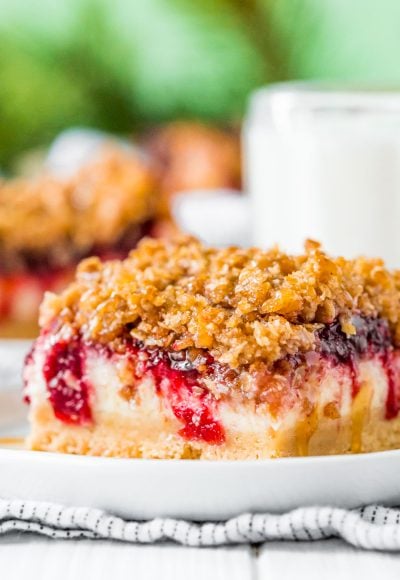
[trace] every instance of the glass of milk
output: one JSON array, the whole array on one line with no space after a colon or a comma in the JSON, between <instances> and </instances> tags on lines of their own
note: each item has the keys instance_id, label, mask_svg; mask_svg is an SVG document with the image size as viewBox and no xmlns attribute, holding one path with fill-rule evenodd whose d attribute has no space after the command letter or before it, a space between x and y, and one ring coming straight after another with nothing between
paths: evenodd
<instances>
[{"instance_id":1,"label":"glass of milk","mask_svg":"<svg viewBox=\"0 0 400 580\"><path fill-rule=\"evenodd\" d=\"M250 195L252 218L252 243L266 248L276 243L289 252L301 252L305 238L317 239L330 254L351 257L359 255L383 257L390 267L400 267L400 92L342 90L311 84L287 83L260 90L253 95L244 129L244 154L246 187Z\"/></svg>"}]
</instances>

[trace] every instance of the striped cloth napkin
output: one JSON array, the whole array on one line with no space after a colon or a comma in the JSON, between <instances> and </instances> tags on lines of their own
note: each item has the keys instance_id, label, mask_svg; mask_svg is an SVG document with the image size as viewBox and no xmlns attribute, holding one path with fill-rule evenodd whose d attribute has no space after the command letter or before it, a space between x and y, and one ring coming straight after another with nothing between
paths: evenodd
<instances>
[{"instance_id":1,"label":"striped cloth napkin","mask_svg":"<svg viewBox=\"0 0 400 580\"><path fill-rule=\"evenodd\" d=\"M244 514L224 522L200 523L171 519L156 519L149 521L128 521L96 509L77 507L66 507L59 505L41 502L13 500L0 500L0 535L15 532L30 532L57 539L72 539L81 538L117 540L138 544L149 544L165 541L172 541L182 545L195 547L206 546L217 546L233 544L257 544L275 540L308 541L326 539L334 537L339 538L354 546L368 550L400 551L400 509L383 507L374 505L355 510L349 510L327 507L310 507L298 509L282 515L266 514Z\"/></svg>"}]
</instances>

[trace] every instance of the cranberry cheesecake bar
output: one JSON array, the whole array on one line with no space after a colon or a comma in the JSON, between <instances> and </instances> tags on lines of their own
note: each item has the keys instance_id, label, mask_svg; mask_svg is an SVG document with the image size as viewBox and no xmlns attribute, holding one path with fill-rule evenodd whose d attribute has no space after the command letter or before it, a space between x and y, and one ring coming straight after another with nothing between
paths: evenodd
<instances>
[{"instance_id":1,"label":"cranberry cheesecake bar","mask_svg":"<svg viewBox=\"0 0 400 580\"><path fill-rule=\"evenodd\" d=\"M329 258L315 242L307 242L304 255L290 256L277 250L207 248L191 237L164 241L145 238L126 260L103 263L94 257L81 262L74 281L61 295L47 294L41 309L41 333L25 363L25 397L30 403L31 431L27 442L31 449L106 456L157 458L241 459L364 452L400 448L400 273L389 273L380 260Z\"/></svg>"},{"instance_id":2,"label":"cranberry cheesecake bar","mask_svg":"<svg viewBox=\"0 0 400 580\"><path fill-rule=\"evenodd\" d=\"M94 254L103 257L125 257L143 234L148 232L154 209L154 183L149 169L136 153L109 146L102 149L92 161L83 167L72 177L62 180L46 174L30 179L17 179L0 182L0 324L4 328L21 324L23 328L37 320L38 308L45 290L58 291L72 279L76 264L84 257Z\"/></svg>"}]
</instances>

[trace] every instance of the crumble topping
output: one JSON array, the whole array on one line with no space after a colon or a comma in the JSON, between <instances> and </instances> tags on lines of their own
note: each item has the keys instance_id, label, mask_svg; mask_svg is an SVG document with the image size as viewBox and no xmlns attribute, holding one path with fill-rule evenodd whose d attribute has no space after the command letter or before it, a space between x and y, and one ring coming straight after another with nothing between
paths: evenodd
<instances>
[{"instance_id":1,"label":"crumble topping","mask_svg":"<svg viewBox=\"0 0 400 580\"><path fill-rule=\"evenodd\" d=\"M83 167L71 178L64 180L58 180L46 174L34 179L17 179L0 181L0 256L11 259L21 251L43 251L52 246L63 248L73 247L84 251L91 246L114 243L129 225L143 222L152 216L154 207L154 183L149 169L136 153L123 151L111 146L106 146L94 160Z\"/></svg>"},{"instance_id":2,"label":"crumble topping","mask_svg":"<svg viewBox=\"0 0 400 580\"><path fill-rule=\"evenodd\" d=\"M218 361L234 368L242 366L256 368L259 363L271 364L287 355L314 350L321 325L339 320L343 331L348 335L356 335L357 329L351 318L356 314L388 320L394 344L400 344L400 272L389 273L381 260L360 258L353 260L328 257L315 242L307 241L304 255L294 256L285 254L276 247L268 251L235 248L215 249L206 247L192 237L180 237L172 240L144 239L126 260L102 263L96 258L86 259L78 268L75 281L61 295L47 294L41 309L41 325L47 327L53 320L69 331L79 331L86 339L107 343L113 342L117 349L120 340L129 335L149 346L153 345L171 350L206 349Z\"/></svg>"}]
</instances>

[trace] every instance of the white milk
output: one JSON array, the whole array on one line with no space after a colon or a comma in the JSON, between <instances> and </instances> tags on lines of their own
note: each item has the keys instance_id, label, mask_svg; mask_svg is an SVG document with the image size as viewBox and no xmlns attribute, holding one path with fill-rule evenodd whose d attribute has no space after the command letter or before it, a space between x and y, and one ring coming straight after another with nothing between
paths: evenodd
<instances>
[{"instance_id":1,"label":"white milk","mask_svg":"<svg viewBox=\"0 0 400 580\"><path fill-rule=\"evenodd\" d=\"M329 253L350 257L361 255L383 257L390 266L400 267L400 93L386 92L339 92L298 85L287 84L259 91L253 96L244 132L246 186L250 194L253 220L252 227L254 244L264 247L277 243L284 249L291 252L301 252L305 238L318 239Z\"/></svg>"}]
</instances>

